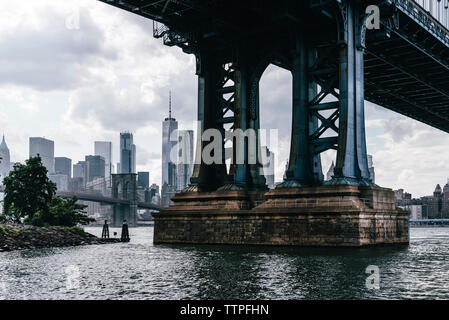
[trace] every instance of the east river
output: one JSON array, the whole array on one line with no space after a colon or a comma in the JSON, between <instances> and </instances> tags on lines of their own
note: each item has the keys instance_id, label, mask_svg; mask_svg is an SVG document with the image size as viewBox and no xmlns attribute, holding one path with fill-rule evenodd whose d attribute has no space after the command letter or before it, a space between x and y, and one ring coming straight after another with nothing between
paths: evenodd
<instances>
[{"instance_id":1,"label":"east river","mask_svg":"<svg viewBox=\"0 0 449 320\"><path fill-rule=\"evenodd\" d=\"M320 248L188 245L152 245L153 227L130 228L131 243L125 243L7 252L0 253L0 299L423 299L449 299L449 228L444 227L426 228L411 228L411 241L410 246L358 248ZM367 285L367 269L374 267L379 269L379 287ZM90 233L101 236L101 228L85 228Z\"/></svg>"}]
</instances>

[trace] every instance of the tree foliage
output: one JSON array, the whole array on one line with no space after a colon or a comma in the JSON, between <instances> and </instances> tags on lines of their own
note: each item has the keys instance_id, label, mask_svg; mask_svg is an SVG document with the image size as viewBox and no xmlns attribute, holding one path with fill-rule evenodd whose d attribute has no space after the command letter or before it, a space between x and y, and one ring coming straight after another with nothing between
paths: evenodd
<instances>
[{"instance_id":1,"label":"tree foliage","mask_svg":"<svg viewBox=\"0 0 449 320\"><path fill-rule=\"evenodd\" d=\"M15 164L13 170L4 180L5 189L4 206L4 214L0 216L0 220L10 221L19 223L23 221L38 226L46 226L46 225L71 227L80 224L85 225L95 220L85 215L84 209L88 206L77 204L77 198L66 199L56 196L56 185L50 181L47 175L47 169L43 166L41 158L38 155L27 160L25 164Z\"/></svg>"},{"instance_id":2,"label":"tree foliage","mask_svg":"<svg viewBox=\"0 0 449 320\"><path fill-rule=\"evenodd\" d=\"M56 193L56 185L47 178L47 169L42 163L40 156L27 159L25 164L15 164L13 169L8 176L4 178L5 194L4 201L4 213L6 217L10 217L15 222L19 222L23 219L32 219L34 214L39 211L44 212L49 212L49 205Z\"/></svg>"},{"instance_id":3,"label":"tree foliage","mask_svg":"<svg viewBox=\"0 0 449 320\"><path fill-rule=\"evenodd\" d=\"M68 199L55 196L52 200L49 206L49 212L39 211L28 221L32 224L36 226L43 226L47 225L60 226L73 227L79 224L84 225L90 224L88 223L95 221L95 219L91 218L86 215L84 210L87 206L85 205L77 204L77 198L75 197Z\"/></svg>"}]
</instances>

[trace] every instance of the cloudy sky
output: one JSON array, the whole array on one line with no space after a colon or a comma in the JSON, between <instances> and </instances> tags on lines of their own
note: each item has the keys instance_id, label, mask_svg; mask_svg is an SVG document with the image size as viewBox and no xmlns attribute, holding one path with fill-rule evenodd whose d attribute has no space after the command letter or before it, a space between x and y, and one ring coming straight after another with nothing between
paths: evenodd
<instances>
[{"instance_id":1,"label":"cloudy sky","mask_svg":"<svg viewBox=\"0 0 449 320\"><path fill-rule=\"evenodd\" d=\"M114 163L118 161L119 132L125 130L133 132L136 145L138 171L150 171L151 183L161 184L161 122L168 114L168 91L172 89L173 113L181 129L193 129L196 116L196 93L197 86L193 56L184 54L180 49L165 47L160 40L152 38L152 22L95 0L46 0L18 1L0 0L0 132L4 131L13 161L24 161L28 156L28 137L43 136L55 141L55 156L68 156L75 162L83 159L86 154L93 154L93 141L98 140L113 141ZM384 187L404 188L415 196L431 194L437 183L444 184L449 176L449 135L440 131L367 102L366 112L368 152L373 155L376 172L376 183ZM261 127L268 129L278 129L279 139L277 155L276 180L281 179L288 155L291 121L291 76L287 71L271 66L265 72L261 81ZM326 171L335 155L332 151L323 155L323 166Z\"/></svg>"}]
</instances>

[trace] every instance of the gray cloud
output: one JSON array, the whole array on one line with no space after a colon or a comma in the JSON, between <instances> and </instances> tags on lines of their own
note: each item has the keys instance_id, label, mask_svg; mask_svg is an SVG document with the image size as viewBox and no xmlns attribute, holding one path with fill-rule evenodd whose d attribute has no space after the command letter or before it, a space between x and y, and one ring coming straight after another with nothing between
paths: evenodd
<instances>
[{"instance_id":1,"label":"gray cloud","mask_svg":"<svg viewBox=\"0 0 449 320\"><path fill-rule=\"evenodd\" d=\"M86 66L105 63L105 61L118 58L116 52L111 48L107 48L104 44L104 36L101 30L94 22L88 10L81 8L79 16L81 29L77 30L70 30L66 26L67 15L49 6L36 8L36 15L41 17L39 26L33 28L28 25L18 24L16 28L8 30L0 39L0 83L28 86L41 91L52 90L59 90L75 88L88 80L92 81L95 77Z\"/></svg>"}]
</instances>

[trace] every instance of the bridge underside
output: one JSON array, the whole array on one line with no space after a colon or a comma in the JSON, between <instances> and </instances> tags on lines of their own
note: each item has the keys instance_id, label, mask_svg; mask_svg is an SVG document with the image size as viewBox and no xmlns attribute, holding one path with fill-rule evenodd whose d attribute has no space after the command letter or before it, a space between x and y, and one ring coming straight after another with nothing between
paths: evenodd
<instances>
[{"instance_id":1,"label":"bridge underside","mask_svg":"<svg viewBox=\"0 0 449 320\"><path fill-rule=\"evenodd\" d=\"M198 81L198 119L201 124L197 146L197 159L190 187L173 199L175 205L155 215L155 242L287 244L310 245L358 245L408 242L408 222L406 213L395 207L392 191L375 186L370 179L367 161L364 116L364 101L368 100L443 130L449 133L449 32L412 1L311 0L307 1L194 1L103 1L154 20L154 37L163 38L165 45L176 46L196 56ZM234 133L260 129L259 98L259 80L266 67L272 63L292 72L292 125L290 155L285 181L268 193L259 157L259 135L254 135L256 150L247 142L240 144ZM210 129L219 130L222 150L214 150L213 155L221 159L212 163L203 161L203 150L207 150L208 139L201 140L202 134ZM336 167L331 181L323 182L320 154L329 149L337 150ZM367 30L366 6L378 4L381 19L380 28ZM230 168L225 167L227 132L232 134L233 151ZM243 147L243 156L238 156L239 147Z\"/></svg>"}]
</instances>

